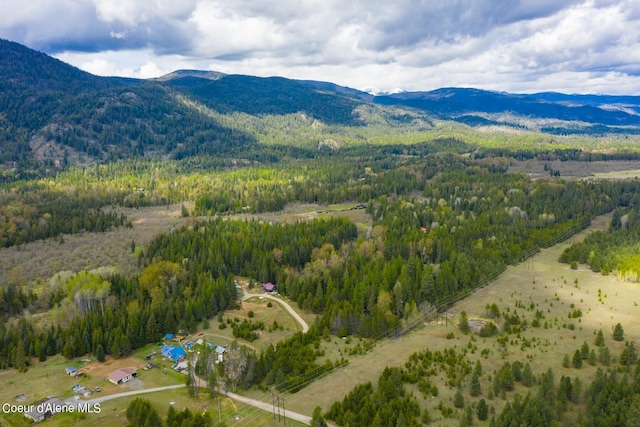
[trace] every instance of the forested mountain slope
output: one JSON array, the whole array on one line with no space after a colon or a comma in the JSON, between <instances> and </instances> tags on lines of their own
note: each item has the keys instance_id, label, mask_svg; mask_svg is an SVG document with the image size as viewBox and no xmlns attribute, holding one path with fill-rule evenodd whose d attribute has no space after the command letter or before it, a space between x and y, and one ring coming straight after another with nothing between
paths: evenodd
<instances>
[{"instance_id":1,"label":"forested mountain slope","mask_svg":"<svg viewBox=\"0 0 640 427\"><path fill-rule=\"evenodd\" d=\"M10 41L0 40L0 162L6 170L15 169L22 174L25 170L63 168L68 164L84 165L134 157L182 158L205 154L248 159L278 159L280 155L266 154L260 140L285 147L295 146L311 152L287 153L294 156L313 156L321 147L340 148L343 139L351 146L378 143L413 143L428 140L423 136L410 137L434 125L433 119L453 120L472 127L494 125L515 127L520 132L544 132L556 134L632 134L640 132L640 98L631 96L568 95L548 93L529 95L490 92L473 89L452 88L375 97L360 91L325 82L286 79L279 77L264 78L195 70L179 70L157 79L145 80L94 76L46 55ZM393 139L389 137L389 129L404 127Z\"/></svg>"}]
</instances>

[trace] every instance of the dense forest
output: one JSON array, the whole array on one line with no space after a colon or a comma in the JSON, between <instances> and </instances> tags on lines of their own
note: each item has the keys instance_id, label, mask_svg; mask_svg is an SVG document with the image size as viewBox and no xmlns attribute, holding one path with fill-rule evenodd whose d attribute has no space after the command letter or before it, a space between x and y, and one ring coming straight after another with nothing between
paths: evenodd
<instances>
[{"instance_id":1,"label":"dense forest","mask_svg":"<svg viewBox=\"0 0 640 427\"><path fill-rule=\"evenodd\" d=\"M640 180L565 180L552 168L541 180L510 172L514 159L535 163L639 159L632 140L591 139L587 141L525 132L515 134L475 132L468 126L508 126L524 131L524 125L475 116L471 110L458 118L467 125L439 121L426 112L372 104L366 96L314 82L221 75L211 78L179 75L159 81L99 78L6 41L0 41L0 74L13 76L0 82L0 247L18 250L29 243L50 238L62 243L67 235L135 227L123 209L178 205L187 225L157 235L145 246L131 242L131 256L138 264L126 275L117 270L67 271L26 284L17 276L0 288L0 368L27 371L34 363L59 354L69 360L90 354L98 361L126 356L172 332L192 333L216 317L221 328L229 324L237 341L229 346L227 356L238 363L214 368L213 355L205 351L193 368L200 377L236 388L298 393L319 377L351 363L345 354L327 356L324 345L336 337L366 341L370 346L408 333L498 277L505 269L585 229L597 215L610 214L610 226L565 249L559 261L636 282L640 273ZM491 373L481 366L464 311L459 326L469 345L443 350L423 349L412 354L403 365L384 369L376 382L361 383L329 407L313 411L318 426L329 420L340 425L412 426L456 418L465 426L478 422L496 426L535 425L635 426L640 421L640 371L635 342L626 340L619 322L613 330L614 344L606 343L601 329L595 339L565 354L562 369L593 368L594 380L583 384L578 375L557 375L555 369L535 373L532 360L505 360ZM264 329L278 327L251 320L223 322L223 312L239 307L236 283L240 276L254 283L275 282L279 292L315 318L307 333L297 332L258 351L249 346ZM506 359L507 345L527 347L533 344L524 334L534 328L570 331L580 328L583 312L572 304L566 320L551 319L543 309L515 300L516 310L487 306L486 317L492 319L477 334L500 347L494 355ZM125 414L132 425L210 425L210 416L173 410L162 420L147 401L135 399ZM296 204L341 205L344 211L357 211L367 218L360 222L320 211L316 219L286 223L264 218ZM380 103L425 106L429 98L399 96ZM424 404L445 391L439 383L456 393L428 410ZM608 134L620 132L618 127L594 124L588 129ZM572 110L564 106L562 116L595 109ZM624 113L601 113L604 121ZM20 67L26 56L31 67ZM567 133L563 127L548 132Z\"/></svg>"}]
</instances>

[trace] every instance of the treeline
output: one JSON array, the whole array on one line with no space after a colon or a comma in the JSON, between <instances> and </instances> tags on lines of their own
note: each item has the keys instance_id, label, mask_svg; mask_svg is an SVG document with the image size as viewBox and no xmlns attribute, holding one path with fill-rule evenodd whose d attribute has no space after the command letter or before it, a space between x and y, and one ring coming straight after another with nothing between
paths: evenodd
<instances>
[{"instance_id":1,"label":"treeline","mask_svg":"<svg viewBox=\"0 0 640 427\"><path fill-rule=\"evenodd\" d=\"M150 401L142 398L135 398L128 406L126 412L126 417L130 427L145 427L149 426L158 427L206 427L213 426L214 423L210 415L206 412L201 413L197 412L193 412L187 408L181 411L176 410L173 406L169 406L167 415L165 420L160 416L152 405Z\"/></svg>"},{"instance_id":2,"label":"treeline","mask_svg":"<svg viewBox=\"0 0 640 427\"><path fill-rule=\"evenodd\" d=\"M16 322L5 322L0 324L0 368L13 367L26 370L31 356L43 361L49 356L62 353L67 359L90 353L102 360L108 355L120 357L129 355L134 349L158 340L166 333L181 330L194 331L199 322L235 305L236 293L233 276L217 278L202 274L192 280L176 263L158 262L148 266L139 278L126 279L119 276L104 278L100 275L82 273L63 283L52 283L51 289L42 293L38 298L48 303L53 323L36 328L29 318L22 317Z\"/></svg>"},{"instance_id":3,"label":"treeline","mask_svg":"<svg viewBox=\"0 0 640 427\"><path fill-rule=\"evenodd\" d=\"M572 245L563 251L559 259L560 262L571 264L575 269L578 263L588 265L592 271L601 273L606 275L614 271L622 278L636 282L640 276L639 258L638 253L640 247L637 242L640 238L640 199L638 193L640 189L640 183L634 180L620 183L619 187L622 191L619 197L620 205L612 212L608 228L603 231L598 231L590 234L581 242Z\"/></svg>"},{"instance_id":4,"label":"treeline","mask_svg":"<svg viewBox=\"0 0 640 427\"><path fill-rule=\"evenodd\" d=\"M111 228L129 224L123 214L118 214L113 211L107 211L103 208L122 198L112 194L99 196L89 193L72 192L49 190L37 185L26 185L4 194L0 194L0 247L8 247L51 237L55 237L64 233L73 234L83 231L103 232Z\"/></svg>"}]
</instances>

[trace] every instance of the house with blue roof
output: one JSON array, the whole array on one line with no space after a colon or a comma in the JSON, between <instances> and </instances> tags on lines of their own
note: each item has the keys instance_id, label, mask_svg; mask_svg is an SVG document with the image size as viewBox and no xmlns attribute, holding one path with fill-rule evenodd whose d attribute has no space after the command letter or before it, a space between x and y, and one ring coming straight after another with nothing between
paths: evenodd
<instances>
[{"instance_id":1,"label":"house with blue roof","mask_svg":"<svg viewBox=\"0 0 640 427\"><path fill-rule=\"evenodd\" d=\"M175 362L179 362L185 359L186 353L185 349L181 347L176 346L164 345L161 350L163 356L172 360Z\"/></svg>"}]
</instances>

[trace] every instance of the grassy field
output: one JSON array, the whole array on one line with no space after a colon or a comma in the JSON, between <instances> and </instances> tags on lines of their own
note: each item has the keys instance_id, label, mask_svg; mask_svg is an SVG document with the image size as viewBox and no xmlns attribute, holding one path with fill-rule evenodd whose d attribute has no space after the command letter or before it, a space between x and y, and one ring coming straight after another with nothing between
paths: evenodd
<instances>
[{"instance_id":1,"label":"grassy field","mask_svg":"<svg viewBox=\"0 0 640 427\"><path fill-rule=\"evenodd\" d=\"M31 404L41 399L51 396L67 399L73 396L72 385L79 384L90 390L100 387L101 391L93 393L92 398L130 391L185 383L185 376L171 369L172 362L163 358L159 353L157 345L150 345L138 350L130 358L110 359L103 363L87 359L67 360L60 356L55 356L42 363L35 362L26 373L22 374L14 370L0 371L0 379L7 387L0 388L0 403L19 404ZM188 397L186 389L178 389L146 394L139 396L150 401L164 418L170 404L179 410L187 408L193 411L207 411L215 421L221 418L225 425L276 426L272 414L232 400L220 395L221 414L218 413L218 401L203 390L197 398ZM113 426L126 425L126 408L132 397L110 400L101 404L101 412L84 414L59 414L45 424L52 426ZM117 386L112 384L105 379L111 372L122 367L138 367L138 378ZM0 413L0 426L30 426L29 420L21 414L10 414ZM64 371L67 366L79 367L85 372L84 376L77 378L68 376ZM142 369L150 361L160 367L147 370ZM22 402L17 402L16 397L21 394L29 396ZM145 358L155 350L158 352L149 360ZM291 420L286 423L293 426L302 425Z\"/></svg>"},{"instance_id":2,"label":"grassy field","mask_svg":"<svg viewBox=\"0 0 640 427\"><path fill-rule=\"evenodd\" d=\"M280 222L291 224L301 221L306 221L318 218L339 217L346 217L356 225L359 235L363 236L372 225L372 221L370 215L363 209L356 209L357 203L345 203L329 205L324 205L301 203L288 203L283 210L278 212L271 212L256 214L244 214L232 215L231 218L242 219L254 219L267 221Z\"/></svg>"},{"instance_id":3,"label":"grassy field","mask_svg":"<svg viewBox=\"0 0 640 427\"><path fill-rule=\"evenodd\" d=\"M529 362L535 375L540 374L551 368L555 371L557 380L563 375L579 377L585 385L592 379L597 367L585 363L582 369L562 368L562 361L565 354L571 355L586 341L593 349L596 330L602 329L606 344L616 359L624 347L624 343L612 341L613 326L619 322L624 326L626 340L640 342L640 319L637 315L640 301L640 286L622 281L613 276L600 276L583 267L572 271L568 265L558 263L557 259L566 246L583 238L587 233L606 227L607 219L601 216L591 227L569 241L544 250L528 261L510 268L496 280L455 305L449 311L451 319L447 324L425 324L422 328L400 338L382 341L370 352L363 356L351 357L347 367L340 369L313 383L288 399L289 405L294 411L310 413L317 404L327 410L332 402L348 393L355 385L369 381L375 383L385 366L402 366L413 352L428 349L432 351L453 347L458 351L465 351L470 362L480 360L485 373L492 374L507 361ZM483 318L486 314L486 305L495 303L503 311L516 312L531 324L536 310L543 311L547 327L529 327L522 333L509 335L509 339L504 347L495 339L462 334L456 326L461 311L465 311L470 318ZM441 401L450 408L456 389L448 386L443 375L439 375L435 380L439 390L439 397L425 401L420 399L440 425L458 425L457 412L452 419L439 419L440 412L434 406ZM485 378L483 384L484 396L470 399L467 386L463 386L468 401L476 401L483 397L487 399L487 391L490 387ZM499 413L505 401L497 397L487 402ZM569 314L578 309L582 310L582 318L569 318ZM516 384L516 392L526 393L527 389ZM453 339L445 338L452 333ZM422 395L414 390L417 397Z\"/></svg>"},{"instance_id":4,"label":"grassy field","mask_svg":"<svg viewBox=\"0 0 640 427\"><path fill-rule=\"evenodd\" d=\"M223 396L213 397L204 392L194 398L188 396L186 389L178 389L145 394L139 397L150 401L161 417L165 417L170 406L179 411L187 408L193 412L208 413L215 422L221 420L225 426L273 426L282 425L282 420L279 424L276 417L275 422L271 412L263 411ZM100 407L100 413L71 414L67 413L57 415L43 425L55 427L77 426L84 427L94 426L98 427L127 426L126 409L132 398L128 398L116 399L102 403ZM28 419L19 413L0 416L0 426L14 426L19 427L31 425ZM303 425L287 418L287 425L296 426Z\"/></svg>"},{"instance_id":5,"label":"grassy field","mask_svg":"<svg viewBox=\"0 0 640 427\"><path fill-rule=\"evenodd\" d=\"M567 161L553 160L555 161L542 161L535 159L523 161L512 160L509 168L509 172L514 173L522 173L530 176L533 178L542 178L550 176L550 170L545 170L545 165L549 168L560 173L561 179L581 179L591 177L601 178L605 179L610 178L618 179L627 178L632 178L638 175L640 168L640 161L597 161L589 162Z\"/></svg>"},{"instance_id":6,"label":"grassy field","mask_svg":"<svg viewBox=\"0 0 640 427\"><path fill-rule=\"evenodd\" d=\"M210 320L210 325L208 329L203 329L202 332L206 341L212 342L218 345L226 345L237 338L233 338L232 325L236 321L241 322L245 320L255 323L260 322L264 323L264 330L259 331L259 338L253 342L249 342L243 339L237 339L240 343L254 349L258 352L272 344L287 338L300 329L297 323L277 302L272 302L271 307L268 306L268 300L256 296L241 302L241 308L224 311L223 318L224 329L220 329L220 324L215 318ZM273 327L275 321L279 327L274 329ZM253 312L253 317L250 317L249 312Z\"/></svg>"}]
</instances>

